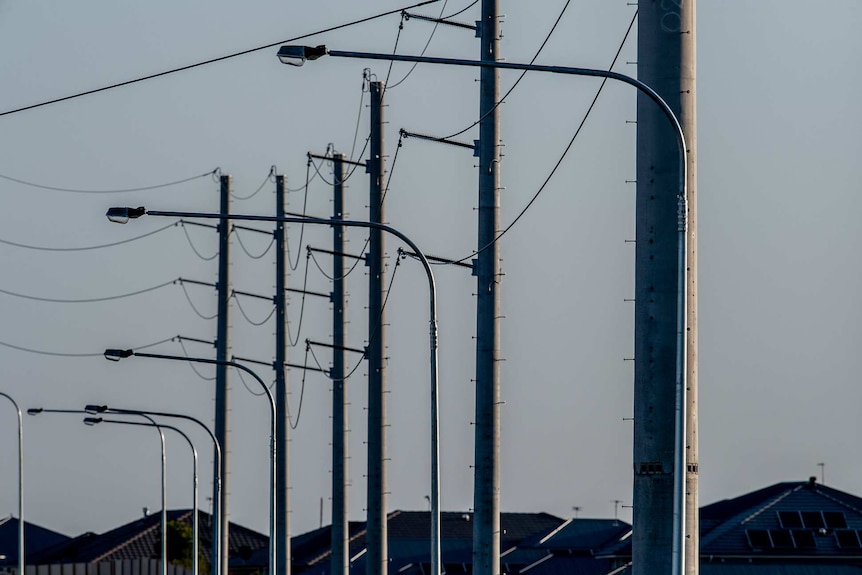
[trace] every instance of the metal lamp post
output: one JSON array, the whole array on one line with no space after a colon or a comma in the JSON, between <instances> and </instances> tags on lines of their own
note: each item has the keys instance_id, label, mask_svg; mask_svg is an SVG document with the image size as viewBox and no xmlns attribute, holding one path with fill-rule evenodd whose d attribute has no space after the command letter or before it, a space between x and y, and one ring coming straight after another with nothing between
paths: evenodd
<instances>
[{"instance_id":1,"label":"metal lamp post","mask_svg":"<svg viewBox=\"0 0 862 575\"><path fill-rule=\"evenodd\" d=\"M197 451L187 434L178 428L170 425L156 423L146 413L131 413L148 419L151 423L110 419L99 417L88 417L83 420L86 425L93 426L103 423L149 427L154 427L160 431L167 429L175 431L185 439L191 450L193 458L193 519L192 523L193 537L193 574L198 575L199 571L198 524L198 462ZM167 537L166 529L163 529L162 546L164 553L163 561L166 561ZM166 568L166 563L163 567L163 572Z\"/></svg>"},{"instance_id":2,"label":"metal lamp post","mask_svg":"<svg viewBox=\"0 0 862 575\"><path fill-rule=\"evenodd\" d=\"M117 408L113 408L106 405L89 404L83 409L88 413L96 415L106 414L150 416L182 419L195 423L205 431L213 442L216 464L215 468L216 472L214 479L216 495L221 492L221 446L212 431L202 422L196 418L185 414ZM211 518L212 528L211 574L219 575L221 533L220 524L218 520L218 500L214 499L215 510ZM198 542L198 513L195 509L193 530L195 534L195 558L198 554L197 546ZM199 501L196 495L194 501Z\"/></svg>"},{"instance_id":3,"label":"metal lamp post","mask_svg":"<svg viewBox=\"0 0 862 575\"><path fill-rule=\"evenodd\" d=\"M116 223L124 223L144 215L212 219L222 219L226 217L235 220L292 223L301 223L313 225L340 226L381 230L394 236L407 244L418 256L426 273L429 287L429 339L431 394L431 457L432 557L432 570L435 575L440 575L440 479L439 456L439 400L438 395L439 385L437 361L438 357L438 341L436 287L434 276L430 265L425 255L411 239L395 228L381 223L363 221L338 219L337 222L329 219L306 217L281 217L229 214L222 214L147 210L143 208L118 207L109 209L106 214L107 218ZM128 351L108 350L113 352L146 357L163 357L150 354ZM182 356L173 359L188 360ZM217 363L208 359L208 363Z\"/></svg>"},{"instance_id":4,"label":"metal lamp post","mask_svg":"<svg viewBox=\"0 0 862 575\"><path fill-rule=\"evenodd\" d=\"M168 571L167 566L167 512L166 489L166 456L164 435L161 429L152 418L146 415L141 415L152 423L151 427L155 427L160 437L161 453L161 504L162 506L160 519L161 525L161 571L161 575L167 575ZM80 410L50 409L44 408L31 408L26 411L30 415L38 415L44 413L79 414L87 415L88 411ZM85 418L84 424L91 425L93 423L88 423Z\"/></svg>"},{"instance_id":5,"label":"metal lamp post","mask_svg":"<svg viewBox=\"0 0 862 575\"><path fill-rule=\"evenodd\" d=\"M19 515L18 520L18 575L24 575L25 563L24 500L23 457L23 422L22 413L20 408L13 398L4 392L0 392L0 396L4 397L10 401L14 407L16 411L18 423L18 511Z\"/></svg>"},{"instance_id":6,"label":"metal lamp post","mask_svg":"<svg viewBox=\"0 0 862 575\"><path fill-rule=\"evenodd\" d=\"M137 352L131 349L106 349L104 353L105 358L112 361L118 361L123 358L138 357L229 366L245 372L252 376L264 391L269 403L271 420L270 431L271 435L270 443L270 569L273 573L276 558L275 553L275 543L276 527L275 523L276 511L275 483L276 479L276 414L275 401L269 388L266 384L254 371L242 364L232 361L193 357ZM128 211L125 217L127 222L129 217L138 217L147 212L141 208L135 209L121 208ZM138 215L128 216L129 209ZM217 219L223 216L216 214ZM112 208L109 212L117 208Z\"/></svg>"},{"instance_id":7,"label":"metal lamp post","mask_svg":"<svg viewBox=\"0 0 862 575\"><path fill-rule=\"evenodd\" d=\"M687 199L687 180L688 162L686 140L680 121L666 101L651 87L635 78L608 70L502 62L491 60L472 60L376 53L330 50L324 44L315 47L285 45L278 50L278 58L282 63L297 66L326 55L354 59L392 61L542 72L558 74L606 78L626 83L634 87L657 104L672 126L677 142L679 154L679 186L677 206L678 236L675 380L675 429L673 529L673 575L683 574L684 569L685 529L686 411L687 362L686 353L687 309L687 242L686 231L688 218ZM434 575L440 575L438 553L436 569L434 565L435 558L432 554L432 571ZM496 454L485 454L489 457L496 458ZM494 560L499 564L499 556ZM490 497L494 494L484 494Z\"/></svg>"}]
</instances>

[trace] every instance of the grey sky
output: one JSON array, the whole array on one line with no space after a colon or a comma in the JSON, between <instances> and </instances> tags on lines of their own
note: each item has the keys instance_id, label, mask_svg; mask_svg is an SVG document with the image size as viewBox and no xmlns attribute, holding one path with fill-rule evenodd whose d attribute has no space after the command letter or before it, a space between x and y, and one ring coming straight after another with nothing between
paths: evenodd
<instances>
[{"instance_id":1,"label":"grey sky","mask_svg":"<svg viewBox=\"0 0 862 575\"><path fill-rule=\"evenodd\" d=\"M862 329L858 159L862 154L859 111L862 4L855 0L819 3L702 0L698 7L698 113L700 241L700 440L702 502L709 502L777 481L805 479L825 461L827 483L862 493L858 447ZM581 516L611 516L614 498L631 503L631 374L633 270L634 174L635 94L626 86L609 84L562 168L528 214L500 241L503 260L503 509L571 515L571 506L582 506ZM330 142L349 155L360 105L363 62L331 60L296 69L279 65L272 50L86 98L0 118L0 174L53 186L93 189L146 186L201 174L217 167L233 175L237 196L255 191L275 164L295 189L305 182L305 151L323 153ZM157 1L143 3L0 2L0 112L312 31L402 5L390 0L298 2ZM27 519L69 534L105 530L158 505L158 440L140 429L86 429L76 416L26 419ZM94 358L53 358L0 347L1 388L26 406L77 408L89 402L190 413L211 422L213 385L184 366L141 360L116 365ZM179 334L213 340L216 324L197 318L177 285L131 298L89 305L36 302L0 294L0 342L54 352L97 353L106 347L144 345ZM50 298L93 298L132 292L181 277L215 282L215 263L198 260L179 227L121 247L63 254L0 246L1 290ZM399 264L390 301L390 509L424 509L428 484L427 294L421 269L409 260ZM202 179L159 191L109 195L54 193L0 180L0 239L42 246L89 246L137 236L170 223L153 217L119 228L102 216L111 204L216 211L217 183ZM387 200L388 219L431 254L463 258L475 247L476 160L463 150L407 139L398 154ZM577 126L598 86L596 80L530 74L503 105L503 224L512 221L545 178ZM462 269L440 268L443 509L468 509L472 498L474 281ZM444 136L466 127L477 117L476 71L419 66L405 82L387 92L387 144L391 169L400 128ZM267 422L265 405L233 374L231 520L265 531L267 523ZM308 373L300 423L292 439L293 534L317 527L320 497L329 513L329 383ZM625 0L573 1L539 63L608 67L635 10ZM565 2L544 0L504 3L503 54L508 61L529 62ZM351 379L351 519L364 517L364 367ZM398 16L312 39L337 48L391 52L399 20ZM11 410L0 406L0 515L15 512L15 438ZM270 295L274 281L272 253L252 261L234 239L234 289ZM250 327L233 305L233 353L270 362L273 354L272 323ZM191 465L184 442L169 437L169 506L189 508ZM468 32L440 27L427 54L474 59L478 42ZM365 277L361 266L350 278L350 344L363 346ZM329 305L308 299L300 339L329 337ZM432 26L411 19L402 31L399 52L421 52ZM349 184L350 216L367 218L367 179L359 170ZM309 186L308 214L328 216L331 190L318 178ZM272 213L272 183L251 200L233 202L235 212ZM302 287L307 259L292 228L293 286ZM188 294L203 315L215 312L214 291L190 285ZM187 228L202 256L216 253L214 233ZM615 70L634 74L636 37L632 33ZM305 230L304 242L327 248L330 230ZM311 264L308 289L327 292L330 284ZM240 300L253 321L266 317L267 305ZM239 235L255 256L267 246L260 237ZM290 372L295 412L303 374ZM302 302L293 296L289 313L295 331ZM357 155L367 132L367 110L362 109ZM289 209L302 210L303 193L293 193ZM402 64L393 68L391 85L410 69ZM291 361L304 361L303 344L291 349ZM188 344L189 353L210 356L208 347ZM362 234L353 233L349 249L361 250ZM382 81L389 67L368 64ZM202 472L202 507L211 475ZM446 14L470 4L449 0ZM153 349L182 354L176 343ZM206 452L205 436L194 435L200 452ZM457 19L474 21L475 6ZM442 2L420 11L438 15ZM503 73L504 89L517 77Z\"/></svg>"}]
</instances>

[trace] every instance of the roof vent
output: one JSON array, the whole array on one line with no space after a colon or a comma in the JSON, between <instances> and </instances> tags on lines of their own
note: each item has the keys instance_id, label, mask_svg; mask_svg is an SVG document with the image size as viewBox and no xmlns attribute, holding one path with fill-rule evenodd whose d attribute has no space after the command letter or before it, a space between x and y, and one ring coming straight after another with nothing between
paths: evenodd
<instances>
[{"instance_id":1,"label":"roof vent","mask_svg":"<svg viewBox=\"0 0 862 575\"><path fill-rule=\"evenodd\" d=\"M144 518L145 516L146 518L149 514L149 508L145 506L142 510Z\"/></svg>"},{"instance_id":2,"label":"roof vent","mask_svg":"<svg viewBox=\"0 0 862 575\"><path fill-rule=\"evenodd\" d=\"M809 489L814 487L816 483L817 479L816 476L810 476L808 480L808 482L807 486Z\"/></svg>"},{"instance_id":3,"label":"roof vent","mask_svg":"<svg viewBox=\"0 0 862 575\"><path fill-rule=\"evenodd\" d=\"M461 516L463 520L469 522L471 518L469 513L465 513Z\"/></svg>"}]
</instances>

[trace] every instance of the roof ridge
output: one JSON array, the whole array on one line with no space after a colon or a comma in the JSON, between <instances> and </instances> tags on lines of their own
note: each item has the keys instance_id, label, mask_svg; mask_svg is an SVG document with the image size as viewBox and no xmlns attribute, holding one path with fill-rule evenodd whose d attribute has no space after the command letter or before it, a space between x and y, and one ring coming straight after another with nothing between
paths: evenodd
<instances>
[{"instance_id":1,"label":"roof ridge","mask_svg":"<svg viewBox=\"0 0 862 575\"><path fill-rule=\"evenodd\" d=\"M141 531L136 535L127 539L100 555L94 558L90 563L96 563L100 562L110 555L126 547L132 543L140 540L143 536L160 527L160 521L154 523L148 528ZM189 510L186 510L181 514L173 520L181 520L192 512ZM156 517L156 514L154 514L147 517Z\"/></svg>"},{"instance_id":2,"label":"roof ridge","mask_svg":"<svg viewBox=\"0 0 862 575\"><path fill-rule=\"evenodd\" d=\"M858 513L862 514L862 509L855 507L849 503L838 498L820 489L820 485L816 490L819 494L837 503Z\"/></svg>"},{"instance_id":3,"label":"roof ridge","mask_svg":"<svg viewBox=\"0 0 862 575\"><path fill-rule=\"evenodd\" d=\"M733 529L750 521L788 496L792 493L800 489L803 485L798 485L788 489L775 497L767 503L752 513L750 508L734 516L721 524L715 529L701 539L701 547L710 544ZM743 517L741 521L736 521L741 517Z\"/></svg>"}]
</instances>

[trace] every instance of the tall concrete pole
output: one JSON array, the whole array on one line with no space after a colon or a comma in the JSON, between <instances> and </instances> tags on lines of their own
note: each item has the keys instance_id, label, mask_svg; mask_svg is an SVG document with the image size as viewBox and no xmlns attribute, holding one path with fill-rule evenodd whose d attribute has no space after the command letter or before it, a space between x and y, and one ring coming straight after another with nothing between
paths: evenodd
<instances>
[{"instance_id":1,"label":"tall concrete pole","mask_svg":"<svg viewBox=\"0 0 862 575\"><path fill-rule=\"evenodd\" d=\"M473 563L475 575L498 575L500 571L500 455L499 302L499 244L494 243L499 225L500 198L499 149L499 117L497 105L499 93L497 68L480 68L480 138L478 216L478 247L480 251L474 272L477 276L477 310L475 435ZM499 0L482 0L480 27L481 60L496 62L499 58Z\"/></svg>"},{"instance_id":2,"label":"tall concrete pole","mask_svg":"<svg viewBox=\"0 0 862 575\"><path fill-rule=\"evenodd\" d=\"M697 574L699 561L697 420L697 230L696 194L697 186L695 0L638 1L638 79L653 87L669 104L680 119L688 145L688 191L687 264L690 271L687 289L687 313L686 356L687 370L686 443L685 470L674 464L675 349L677 232L675 211L678 171L678 157L673 134L659 110L644 95L638 95L635 314L634 487L633 574L676 573ZM685 481L686 492L681 511L685 519L685 545L673 547L674 480ZM682 568L672 560L682 551Z\"/></svg>"},{"instance_id":3,"label":"tall concrete pole","mask_svg":"<svg viewBox=\"0 0 862 575\"><path fill-rule=\"evenodd\" d=\"M366 572L370 575L387 575L388 567L386 508L387 498L386 449L386 380L385 376L386 360L385 316L383 306L385 296L384 233L380 230L371 228L368 261L369 288L368 327L369 331L367 357L368 363L368 424L367 523L367 563ZM385 224L385 213L383 199L385 180L383 129L383 107L384 83L375 81L370 83L371 113L370 157L368 163L368 170L370 174L370 222Z\"/></svg>"},{"instance_id":4,"label":"tall concrete pole","mask_svg":"<svg viewBox=\"0 0 862 575\"><path fill-rule=\"evenodd\" d=\"M230 268L230 222L228 218L221 218L218 225L219 241L219 251L217 293L217 361L221 362L216 368L215 434L222 448L221 468L220 473L222 482L220 494L214 486L213 498L214 505L218 505L218 519L221 523L221 551L222 555L220 563L223 575L228 575L229 541L229 519L228 504L229 482L229 388L228 367L224 362L228 361L229 349L230 299L231 291ZM220 180L220 214L229 214L232 179L230 175L221 175Z\"/></svg>"},{"instance_id":5,"label":"tall concrete pole","mask_svg":"<svg viewBox=\"0 0 862 575\"><path fill-rule=\"evenodd\" d=\"M278 221L276 225L275 235L276 249L276 292L275 296L276 314L276 351L274 364L276 379L276 454L276 558L277 564L275 573L279 575L291 575L291 556L289 526L290 512L289 485L289 447L290 425L288 407L288 398L289 390L286 365L288 344L287 337L286 295L287 283L287 251L284 222ZM286 176L276 175L276 214L279 219L285 217Z\"/></svg>"},{"instance_id":6,"label":"tall concrete pole","mask_svg":"<svg viewBox=\"0 0 862 575\"><path fill-rule=\"evenodd\" d=\"M333 471L332 475L331 544L331 571L333 575L349 575L349 547L347 473L347 457L348 453L347 432L347 388L344 347L346 338L345 319L346 303L344 273L344 226L333 225L333 290L332 295L333 317L333 357L330 375L333 387L332 400L332 459ZM344 154L333 154L334 183L333 208L333 221L344 220Z\"/></svg>"}]
</instances>

